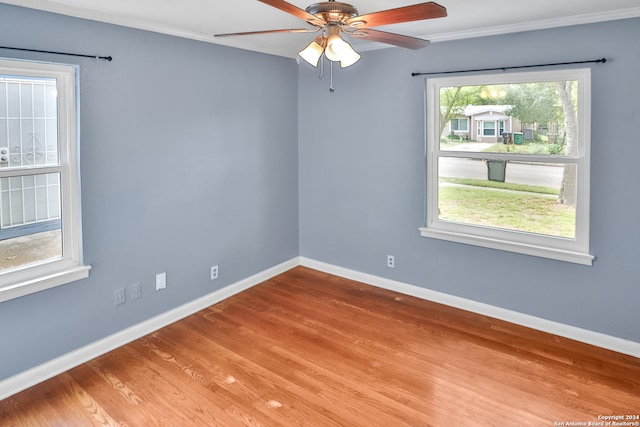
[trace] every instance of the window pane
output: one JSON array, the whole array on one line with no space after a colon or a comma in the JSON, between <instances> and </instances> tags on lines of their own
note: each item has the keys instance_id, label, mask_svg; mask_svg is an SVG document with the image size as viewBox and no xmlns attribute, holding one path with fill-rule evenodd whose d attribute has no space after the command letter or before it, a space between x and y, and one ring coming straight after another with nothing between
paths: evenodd
<instances>
[{"instance_id":1,"label":"window pane","mask_svg":"<svg viewBox=\"0 0 640 427\"><path fill-rule=\"evenodd\" d=\"M0 271L7 269L62 257L62 251L60 205L60 176L57 172L51 174L29 175L7 178L0 178Z\"/></svg>"},{"instance_id":2,"label":"window pane","mask_svg":"<svg viewBox=\"0 0 640 427\"><path fill-rule=\"evenodd\" d=\"M465 118L457 118L451 120L451 129L455 131L468 131L468 120Z\"/></svg>"},{"instance_id":3,"label":"window pane","mask_svg":"<svg viewBox=\"0 0 640 427\"><path fill-rule=\"evenodd\" d=\"M0 156L0 168L26 166L49 165L58 163L57 120L57 87L55 79L4 77L0 76L0 136L0 150L4 150L6 155Z\"/></svg>"},{"instance_id":4,"label":"window pane","mask_svg":"<svg viewBox=\"0 0 640 427\"><path fill-rule=\"evenodd\" d=\"M497 85L452 86L439 88L440 112L439 120L440 132L440 150L451 150L452 146L464 140L470 143L482 143L468 146L467 150L485 152L542 155L566 155L575 156L578 137L578 81L567 81L551 82L516 83ZM451 128L447 130L447 123L451 123Z\"/></svg>"},{"instance_id":5,"label":"window pane","mask_svg":"<svg viewBox=\"0 0 640 427\"><path fill-rule=\"evenodd\" d=\"M560 164L556 165L498 161L476 160L468 158L440 157L438 164L438 219L456 223L525 232L572 239L575 238L576 164Z\"/></svg>"}]
</instances>

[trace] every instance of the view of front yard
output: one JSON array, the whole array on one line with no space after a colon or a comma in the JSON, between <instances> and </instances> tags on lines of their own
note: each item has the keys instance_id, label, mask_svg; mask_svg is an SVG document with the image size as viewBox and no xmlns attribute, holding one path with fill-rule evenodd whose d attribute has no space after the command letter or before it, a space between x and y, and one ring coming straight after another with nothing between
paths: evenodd
<instances>
[{"instance_id":1,"label":"view of front yard","mask_svg":"<svg viewBox=\"0 0 640 427\"><path fill-rule=\"evenodd\" d=\"M545 241L544 245L568 247L574 243L538 238L544 236L573 240L577 248L585 237L584 212L588 209L583 196L588 190L588 164L585 160L586 147L589 140L583 113L588 111L586 93L588 75L584 72L549 72L526 73L514 79L501 74L483 76L435 78L428 82L428 100L433 104L429 116L438 126L427 134L427 160L432 167L428 172L428 187L427 202L437 207L437 221L430 223L427 228L473 236L477 233L482 238L489 236L516 242ZM524 233L540 235L534 239Z\"/></svg>"},{"instance_id":2,"label":"view of front yard","mask_svg":"<svg viewBox=\"0 0 640 427\"><path fill-rule=\"evenodd\" d=\"M478 225L567 238L575 238L575 204L558 204L559 186L546 186L509 182L498 182L486 179L444 176L440 175L439 180L439 193L438 197L439 219L466 224ZM511 145L512 153L529 154L553 154L549 150L549 143L532 141L519 145ZM457 143L453 141L441 144L441 150L464 150L463 146L473 146L474 142ZM507 152L507 145L499 143L486 146L480 151L495 153ZM476 167L485 167L480 161Z\"/></svg>"},{"instance_id":3,"label":"view of front yard","mask_svg":"<svg viewBox=\"0 0 640 427\"><path fill-rule=\"evenodd\" d=\"M439 185L439 199L440 219L456 222L481 225L568 238L575 238L575 205L564 205L557 203L557 197L544 192L539 192L541 188L518 185L519 190L500 189L491 181L468 182L462 185L449 182L444 178Z\"/></svg>"}]
</instances>

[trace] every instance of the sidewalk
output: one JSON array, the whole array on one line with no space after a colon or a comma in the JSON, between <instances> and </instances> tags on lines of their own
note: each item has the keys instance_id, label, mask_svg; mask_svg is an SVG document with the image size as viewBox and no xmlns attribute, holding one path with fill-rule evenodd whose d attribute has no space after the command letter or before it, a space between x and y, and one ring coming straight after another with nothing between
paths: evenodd
<instances>
[{"instance_id":1,"label":"sidewalk","mask_svg":"<svg viewBox=\"0 0 640 427\"><path fill-rule=\"evenodd\" d=\"M462 143L451 147L446 150L449 151L464 151L481 152L485 149L490 147L496 144L496 143L469 142L468 142Z\"/></svg>"}]
</instances>

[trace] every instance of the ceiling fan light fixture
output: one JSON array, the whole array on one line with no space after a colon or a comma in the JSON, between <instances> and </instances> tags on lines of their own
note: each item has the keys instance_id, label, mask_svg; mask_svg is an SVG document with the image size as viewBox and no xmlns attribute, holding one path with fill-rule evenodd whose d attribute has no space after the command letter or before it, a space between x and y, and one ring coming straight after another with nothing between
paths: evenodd
<instances>
[{"instance_id":1,"label":"ceiling fan light fixture","mask_svg":"<svg viewBox=\"0 0 640 427\"><path fill-rule=\"evenodd\" d=\"M313 41L304 49L298 53L299 56L312 66L317 67L319 60L323 53L325 49L324 47L325 41L322 37L318 37Z\"/></svg>"},{"instance_id":2,"label":"ceiling fan light fixture","mask_svg":"<svg viewBox=\"0 0 640 427\"><path fill-rule=\"evenodd\" d=\"M325 50L325 55L329 60L334 61L340 61L340 54L341 42L345 42L337 35L331 35L327 41L327 44Z\"/></svg>"},{"instance_id":3,"label":"ceiling fan light fixture","mask_svg":"<svg viewBox=\"0 0 640 427\"><path fill-rule=\"evenodd\" d=\"M361 57L355 50L351 49L351 51L348 55L343 55L342 59L340 60L341 68L345 68L350 66L356 63Z\"/></svg>"},{"instance_id":4,"label":"ceiling fan light fixture","mask_svg":"<svg viewBox=\"0 0 640 427\"><path fill-rule=\"evenodd\" d=\"M216 34L215 37L249 35L286 32L295 33L306 33L322 31L322 35L297 54L315 68L324 54L331 62L340 62L342 68L351 66L361 58L354 48L340 37L341 32L357 38L367 38L372 41L415 50L423 48L429 44L429 40L373 29L377 27L436 18L447 17L446 8L432 1L375 12L360 15L357 9L352 5L335 0L325 0L302 9L284 0L257 0L263 3L285 12L310 24L313 28L271 30L221 34Z\"/></svg>"},{"instance_id":5,"label":"ceiling fan light fixture","mask_svg":"<svg viewBox=\"0 0 640 427\"><path fill-rule=\"evenodd\" d=\"M328 37L327 44L325 51L325 56L330 60L336 62L340 62L342 68L352 65L360 59L360 55L353 49L351 45L342 39L337 33Z\"/></svg>"}]
</instances>

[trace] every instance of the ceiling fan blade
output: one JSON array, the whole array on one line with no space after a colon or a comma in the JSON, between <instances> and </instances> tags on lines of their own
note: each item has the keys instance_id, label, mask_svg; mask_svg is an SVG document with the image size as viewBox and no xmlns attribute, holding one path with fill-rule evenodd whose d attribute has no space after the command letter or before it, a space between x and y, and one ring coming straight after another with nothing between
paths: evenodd
<instances>
[{"instance_id":1,"label":"ceiling fan blade","mask_svg":"<svg viewBox=\"0 0 640 427\"><path fill-rule=\"evenodd\" d=\"M360 38L372 41L384 43L415 50L423 48L429 45L431 41L413 37L370 29L359 29L353 33L346 33L353 37Z\"/></svg>"},{"instance_id":2,"label":"ceiling fan blade","mask_svg":"<svg viewBox=\"0 0 640 427\"><path fill-rule=\"evenodd\" d=\"M276 8L288 13L313 25L322 26L326 24L324 20L302 9L283 0L257 0L268 5Z\"/></svg>"},{"instance_id":3,"label":"ceiling fan blade","mask_svg":"<svg viewBox=\"0 0 640 427\"><path fill-rule=\"evenodd\" d=\"M437 18L447 16L446 8L434 2L427 2L414 5L381 11L355 17L348 20L346 24L358 28L367 28L400 23Z\"/></svg>"},{"instance_id":4,"label":"ceiling fan blade","mask_svg":"<svg viewBox=\"0 0 640 427\"><path fill-rule=\"evenodd\" d=\"M267 30L262 31L242 32L235 33L217 34L213 37L224 37L235 36L254 35L258 34L279 33L311 33L319 31L320 28L316 28L314 29L289 29Z\"/></svg>"}]
</instances>

